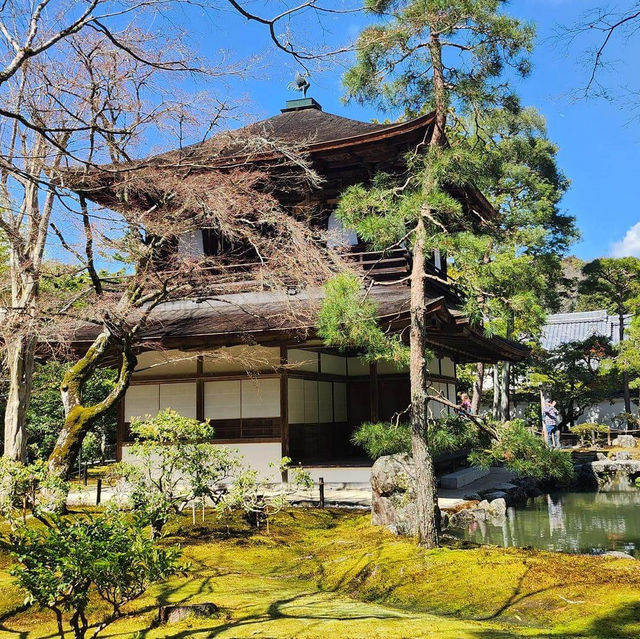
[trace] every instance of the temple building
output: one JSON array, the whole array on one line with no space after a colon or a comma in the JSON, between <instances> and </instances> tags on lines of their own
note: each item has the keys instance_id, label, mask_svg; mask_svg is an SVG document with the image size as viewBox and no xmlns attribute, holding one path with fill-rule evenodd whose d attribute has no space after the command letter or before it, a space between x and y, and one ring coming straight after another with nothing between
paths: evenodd
<instances>
[{"instance_id":1,"label":"temple building","mask_svg":"<svg viewBox=\"0 0 640 639\"><path fill-rule=\"evenodd\" d=\"M366 420L390 420L394 414L405 412L409 404L409 373L385 363L365 364L357 352L342 352L326 347L316 333L315 321L324 293L321 287L302 289L293 286L289 289L242 292L168 302L155 309L144 336L150 349L140 351L138 367L120 409L117 443L119 458L127 458L130 441L129 424L133 418L156 414L160 409L173 408L185 416L212 422L218 444L238 449L249 464L265 473L285 455L330 482L368 482L370 463L350 439L355 428ZM370 297L378 305L380 322L392 330L406 332L409 322L409 293L410 253L401 248L381 254L369 251L352 231L343 228L334 211L341 192L352 184L367 183L378 170L393 171L401 167L405 153L429 139L434 121L431 114L395 124L364 123L325 112L314 99L289 100L281 113L239 131L269 139L301 144L307 157L322 181L305 192L302 202L316 211L313 222L329 232L329 242L340 249L345 259L361 269L370 284ZM510 341L484 335L481 327L471 325L459 310L462 300L447 278L446 257L435 250L428 268L440 277L428 282L429 343L435 355L430 367L434 387L452 402L456 402L456 364L468 362L518 361L526 355L526 349ZM229 250L208 228L181 236L176 250L205 257ZM497 215L480 191L471 187L453 192L469 215L484 217ZM239 166L248 161L242 145L229 143L226 151L207 163L207 170ZM206 157L208 141L176 152L192 158ZM300 192L281 189L282 206L295 207L300 203ZM254 155L249 161L257 164L274 162L269 152ZM111 204L104 193L90 192L85 196L107 206ZM436 416L447 408L433 404Z\"/></svg>"}]
</instances>

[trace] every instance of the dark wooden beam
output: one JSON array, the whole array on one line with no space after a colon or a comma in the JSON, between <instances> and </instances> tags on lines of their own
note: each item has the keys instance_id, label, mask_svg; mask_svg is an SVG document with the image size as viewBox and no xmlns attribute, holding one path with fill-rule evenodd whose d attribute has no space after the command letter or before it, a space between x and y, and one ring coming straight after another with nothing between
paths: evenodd
<instances>
[{"instance_id":1,"label":"dark wooden beam","mask_svg":"<svg viewBox=\"0 0 640 639\"><path fill-rule=\"evenodd\" d=\"M281 346L280 349L280 409L281 431L281 452L283 457L290 457L290 434L288 414L288 371L287 366L288 362L287 355L287 346Z\"/></svg>"},{"instance_id":2,"label":"dark wooden beam","mask_svg":"<svg viewBox=\"0 0 640 639\"><path fill-rule=\"evenodd\" d=\"M196 419L202 423L205 419L204 384L203 375L203 364L204 356L198 355L196 361L197 365L196 372Z\"/></svg>"},{"instance_id":3,"label":"dark wooden beam","mask_svg":"<svg viewBox=\"0 0 640 639\"><path fill-rule=\"evenodd\" d=\"M373 362L370 366L369 382L370 388L370 417L372 422L378 421L379 417L379 389L378 380L377 363Z\"/></svg>"}]
</instances>

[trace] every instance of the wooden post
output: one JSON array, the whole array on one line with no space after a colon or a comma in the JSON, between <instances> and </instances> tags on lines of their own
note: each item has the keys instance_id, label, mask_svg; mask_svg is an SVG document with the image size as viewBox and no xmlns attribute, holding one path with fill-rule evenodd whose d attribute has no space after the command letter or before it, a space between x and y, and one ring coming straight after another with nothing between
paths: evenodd
<instances>
[{"instance_id":1,"label":"wooden post","mask_svg":"<svg viewBox=\"0 0 640 639\"><path fill-rule=\"evenodd\" d=\"M325 487L324 478L320 476L319 481L319 494L320 498L319 505L321 509L324 509L325 505Z\"/></svg>"},{"instance_id":2,"label":"wooden post","mask_svg":"<svg viewBox=\"0 0 640 639\"><path fill-rule=\"evenodd\" d=\"M203 355L197 356L196 387L196 419L200 422L205 422L204 390L204 381L202 380L203 374Z\"/></svg>"},{"instance_id":3,"label":"wooden post","mask_svg":"<svg viewBox=\"0 0 640 639\"><path fill-rule=\"evenodd\" d=\"M86 462L84 466L83 478L83 482L84 486L87 486L88 482L88 465Z\"/></svg>"},{"instance_id":4,"label":"wooden post","mask_svg":"<svg viewBox=\"0 0 640 639\"><path fill-rule=\"evenodd\" d=\"M288 414L288 371L287 366L288 362L286 346L280 346L280 419L281 441L281 453L282 457L290 457L290 434ZM282 474L282 482L288 482L288 474L285 470Z\"/></svg>"},{"instance_id":5,"label":"wooden post","mask_svg":"<svg viewBox=\"0 0 640 639\"><path fill-rule=\"evenodd\" d=\"M96 505L100 505L101 501L102 483L102 479L98 477L97 482Z\"/></svg>"},{"instance_id":6,"label":"wooden post","mask_svg":"<svg viewBox=\"0 0 640 639\"><path fill-rule=\"evenodd\" d=\"M377 363L374 362L370 364L370 418L372 422L377 422L379 418L379 391L378 386Z\"/></svg>"}]
</instances>

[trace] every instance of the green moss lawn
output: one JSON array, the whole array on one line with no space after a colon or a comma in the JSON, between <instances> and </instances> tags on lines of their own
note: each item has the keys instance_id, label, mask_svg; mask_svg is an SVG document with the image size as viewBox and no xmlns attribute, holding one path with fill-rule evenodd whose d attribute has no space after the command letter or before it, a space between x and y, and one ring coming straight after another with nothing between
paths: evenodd
<instances>
[{"instance_id":1,"label":"green moss lawn","mask_svg":"<svg viewBox=\"0 0 640 639\"><path fill-rule=\"evenodd\" d=\"M369 515L354 511L293 509L276 517L269 533L252 531L239 521L232 522L229 536L226 527L209 514L205 523L191 524L190 515L172 524L169 540L183 545L185 559L192 563L189 574L154 588L128 608L128 616L107 629L101 637L260 638L399 639L421 637L444 639L479 639L525 637L589 637L634 639L640 636L640 561L454 545L434 551L419 550L410 540L396 538L382 529L370 527ZM0 561L0 636L24 639L54 637L53 615L48 611L23 607L24 597L9 575L10 559L5 556ZM159 604L181 602L214 602L222 609L216 618L189 618L176 625L153 627Z\"/></svg>"}]
</instances>

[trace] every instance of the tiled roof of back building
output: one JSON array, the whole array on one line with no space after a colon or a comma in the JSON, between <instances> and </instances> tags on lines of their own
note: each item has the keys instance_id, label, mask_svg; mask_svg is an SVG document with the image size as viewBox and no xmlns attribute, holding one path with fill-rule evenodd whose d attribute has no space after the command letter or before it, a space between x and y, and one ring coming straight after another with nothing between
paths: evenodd
<instances>
[{"instance_id":1,"label":"tiled roof of back building","mask_svg":"<svg viewBox=\"0 0 640 639\"><path fill-rule=\"evenodd\" d=\"M619 343L619 320L617 316L608 314L606 310L591 311L555 314L549 315L542 331L541 344L544 349L551 350L565 343L583 341L595 335L610 338L614 344ZM630 325L631 315L626 315L625 320L625 326Z\"/></svg>"}]
</instances>

